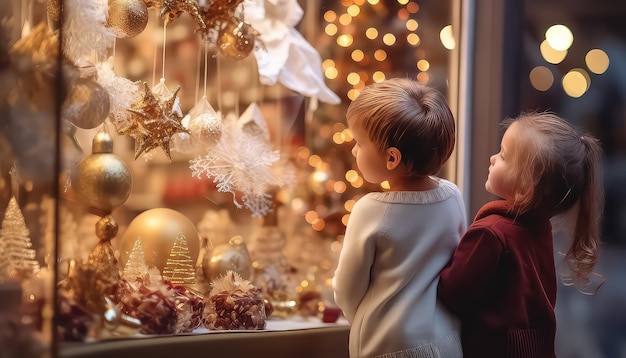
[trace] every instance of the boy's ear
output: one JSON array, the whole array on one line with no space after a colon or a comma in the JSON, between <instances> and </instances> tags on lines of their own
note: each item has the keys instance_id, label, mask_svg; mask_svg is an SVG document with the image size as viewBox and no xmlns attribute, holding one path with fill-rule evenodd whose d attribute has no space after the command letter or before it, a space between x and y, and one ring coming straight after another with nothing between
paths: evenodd
<instances>
[{"instance_id":1,"label":"boy's ear","mask_svg":"<svg viewBox=\"0 0 626 358\"><path fill-rule=\"evenodd\" d=\"M387 168L388 170L392 170L396 168L401 162L401 152L395 147L391 147L386 150L388 156L387 161Z\"/></svg>"}]
</instances>

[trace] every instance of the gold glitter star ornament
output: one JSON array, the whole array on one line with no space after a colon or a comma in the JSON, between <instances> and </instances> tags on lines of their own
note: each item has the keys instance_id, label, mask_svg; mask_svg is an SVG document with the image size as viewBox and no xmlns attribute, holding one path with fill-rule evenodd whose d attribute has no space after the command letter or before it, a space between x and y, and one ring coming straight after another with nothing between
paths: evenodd
<instances>
[{"instance_id":1,"label":"gold glitter star ornament","mask_svg":"<svg viewBox=\"0 0 626 358\"><path fill-rule=\"evenodd\" d=\"M157 147L161 147L171 163L170 144L173 135L177 133L189 133L181 123L183 117L176 102L178 92L181 86L177 86L175 90L168 95L164 96L155 95L146 82L142 82L141 85L142 94L140 99L133 104L129 110L131 114L130 124L117 130L120 135L129 135L135 139L135 160L143 153L147 153Z\"/></svg>"}]
</instances>

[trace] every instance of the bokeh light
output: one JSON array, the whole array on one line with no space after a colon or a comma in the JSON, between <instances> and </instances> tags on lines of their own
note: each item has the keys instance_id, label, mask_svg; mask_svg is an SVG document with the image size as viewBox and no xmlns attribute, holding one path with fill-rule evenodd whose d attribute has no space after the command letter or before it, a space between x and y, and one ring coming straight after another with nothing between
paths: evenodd
<instances>
[{"instance_id":1,"label":"bokeh light","mask_svg":"<svg viewBox=\"0 0 626 358\"><path fill-rule=\"evenodd\" d=\"M442 44L445 48L449 50L453 50L456 46L456 41L455 41L451 25L446 25L448 26L443 27L441 31L440 32L440 40Z\"/></svg>"},{"instance_id":2,"label":"bokeh light","mask_svg":"<svg viewBox=\"0 0 626 358\"><path fill-rule=\"evenodd\" d=\"M567 50L556 50L549 44L547 40L544 40L540 45L540 51L542 56L548 63L555 64L561 63L565 58L568 52Z\"/></svg>"},{"instance_id":3,"label":"bokeh light","mask_svg":"<svg viewBox=\"0 0 626 358\"><path fill-rule=\"evenodd\" d=\"M567 95L574 98L579 98L586 92L590 85L590 77L584 69L576 68L571 70L564 76L562 80L562 84L563 88Z\"/></svg>"},{"instance_id":4,"label":"bokeh light","mask_svg":"<svg viewBox=\"0 0 626 358\"><path fill-rule=\"evenodd\" d=\"M586 54L585 58L585 62L589 70L593 73L598 74L602 74L608 69L610 61L608 55L603 50L599 49L592 49Z\"/></svg>"},{"instance_id":5,"label":"bokeh light","mask_svg":"<svg viewBox=\"0 0 626 358\"><path fill-rule=\"evenodd\" d=\"M551 47L556 50L561 51L568 50L573 42L573 35L570 29L566 26L561 24L557 24L552 26L546 30L545 37Z\"/></svg>"},{"instance_id":6,"label":"bokeh light","mask_svg":"<svg viewBox=\"0 0 626 358\"><path fill-rule=\"evenodd\" d=\"M552 85L554 81L554 77L550 69L544 66L537 66L530 71L529 78L531 84L536 90L543 91L547 91Z\"/></svg>"}]
</instances>

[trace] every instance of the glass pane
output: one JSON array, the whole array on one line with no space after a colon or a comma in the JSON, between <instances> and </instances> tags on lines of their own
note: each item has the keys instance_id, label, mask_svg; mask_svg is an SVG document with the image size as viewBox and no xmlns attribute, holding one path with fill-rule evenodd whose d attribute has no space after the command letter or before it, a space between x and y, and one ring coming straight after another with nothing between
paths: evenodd
<instances>
[{"instance_id":1,"label":"glass pane","mask_svg":"<svg viewBox=\"0 0 626 358\"><path fill-rule=\"evenodd\" d=\"M605 276L607 281L596 297L586 297L568 287L560 287L556 309L559 320L557 351L558 357L618 357L624 354L626 332L625 321L626 287L623 273L626 268L623 257L626 252L626 192L624 184L626 179L626 29L624 22L626 7L623 2L599 1L588 3L553 1L526 1L526 9L522 72L520 76L521 108L554 111L578 127L600 139L605 154L604 177L606 200L604 211L601 252L596 271Z\"/></svg>"}]
</instances>

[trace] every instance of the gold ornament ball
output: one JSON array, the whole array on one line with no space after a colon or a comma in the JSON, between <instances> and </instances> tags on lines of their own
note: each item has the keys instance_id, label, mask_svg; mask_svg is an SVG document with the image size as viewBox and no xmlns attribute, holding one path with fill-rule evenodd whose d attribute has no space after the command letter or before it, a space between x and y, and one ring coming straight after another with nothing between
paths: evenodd
<instances>
[{"instance_id":1,"label":"gold ornament ball","mask_svg":"<svg viewBox=\"0 0 626 358\"><path fill-rule=\"evenodd\" d=\"M79 78L73 82L63 105L63 117L68 120L77 127L84 129L91 129L100 126L106 119L110 110L110 100L108 92L92 78Z\"/></svg>"},{"instance_id":2,"label":"gold ornament ball","mask_svg":"<svg viewBox=\"0 0 626 358\"><path fill-rule=\"evenodd\" d=\"M107 19L107 27L119 38L131 38L136 36L142 32L147 26L149 16L148 13L148 8L146 4L143 0L109 0L108 3L109 7Z\"/></svg>"},{"instance_id":3,"label":"gold ornament ball","mask_svg":"<svg viewBox=\"0 0 626 358\"><path fill-rule=\"evenodd\" d=\"M113 239L117 235L119 226L114 218L109 215L107 215L102 218L96 223L96 236L101 240L105 241L109 241Z\"/></svg>"},{"instance_id":4,"label":"gold ornament ball","mask_svg":"<svg viewBox=\"0 0 626 358\"><path fill-rule=\"evenodd\" d=\"M227 243L216 246L205 256L202 264L204 277L209 282L219 277L224 275L228 270L236 272L244 279L248 280L252 280L253 272L252 261L247 248L241 236L235 236Z\"/></svg>"},{"instance_id":5,"label":"gold ornament ball","mask_svg":"<svg viewBox=\"0 0 626 358\"><path fill-rule=\"evenodd\" d=\"M109 134L101 130L94 138L92 145L92 154L80 161L77 166L77 171L72 183L78 201L87 206L91 212L101 216L107 215L125 202L131 193L132 185L131 171L121 158L112 153L113 149L113 143Z\"/></svg>"},{"instance_id":6,"label":"gold ornament ball","mask_svg":"<svg viewBox=\"0 0 626 358\"><path fill-rule=\"evenodd\" d=\"M157 267L162 273L178 234L182 231L185 236L191 259L195 265L199 252L199 235L196 227L190 219L183 214L175 210L167 208L154 208L145 211L136 216L129 224L122 236L120 251L120 267L124 268L137 237L141 238L141 242L144 249L144 256L147 267Z\"/></svg>"},{"instance_id":7,"label":"gold ornament ball","mask_svg":"<svg viewBox=\"0 0 626 358\"><path fill-rule=\"evenodd\" d=\"M246 23L242 21L237 24L233 23L228 23L220 31L217 41L217 43L220 53L225 56L237 60L241 60L248 56L254 48L256 35L254 30Z\"/></svg>"}]
</instances>

